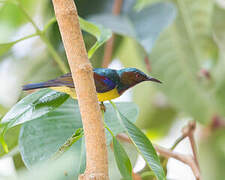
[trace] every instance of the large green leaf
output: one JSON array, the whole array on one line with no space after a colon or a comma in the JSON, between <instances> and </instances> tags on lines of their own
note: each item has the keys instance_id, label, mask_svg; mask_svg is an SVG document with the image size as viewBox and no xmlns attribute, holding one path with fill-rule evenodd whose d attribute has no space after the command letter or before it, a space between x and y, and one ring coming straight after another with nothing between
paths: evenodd
<instances>
[{"instance_id":1,"label":"large green leaf","mask_svg":"<svg viewBox=\"0 0 225 180\"><path fill-rule=\"evenodd\" d=\"M28 171L17 171L17 176L12 178L8 178L6 179L13 180L31 180L29 179L36 180L44 179L51 180L59 180L78 179L78 175L84 172L85 166L82 168L84 168L80 173L79 171L82 160L82 154L86 155L84 151L80 148L82 143L83 139L74 144L69 151L63 154L59 159L55 159L54 161L48 161L42 164L38 164L34 166L32 166L32 169ZM115 162L113 153L111 149L112 148L108 148L109 168L109 175L110 179L114 180L115 179L121 179L120 173L118 171ZM137 154L135 149L133 145L129 143L123 143L121 144L125 147L128 154L131 159L133 166L135 163L137 158Z\"/></svg>"},{"instance_id":2,"label":"large green leaf","mask_svg":"<svg viewBox=\"0 0 225 180\"><path fill-rule=\"evenodd\" d=\"M217 106L216 102L211 96L211 94L198 77L201 67L200 63L205 59L201 54L203 51L198 43L198 39L204 38L205 33L204 30L197 30L198 25L202 23L205 27L209 27L203 23L208 24L208 19L210 19L211 12L207 10L214 4L212 3L206 3L200 0L193 2L194 6L190 5L193 1L182 1L178 0L177 5L179 8L179 15L173 25L162 34L154 47L152 52L149 57L149 58L152 63L153 75L157 76L163 83L161 90L167 95L170 102L173 105L179 110L185 112L186 114L203 123L208 122L212 115L212 114L216 112ZM190 15L192 10L196 13ZM208 8L201 8L206 6ZM205 15L202 16L203 11ZM200 42L205 40L199 40Z\"/></svg>"},{"instance_id":3,"label":"large green leaf","mask_svg":"<svg viewBox=\"0 0 225 180\"><path fill-rule=\"evenodd\" d=\"M30 168L35 164L45 161L51 157L65 142L77 129L82 127L81 119L77 102L69 98L65 103L55 110L35 120L24 124L21 129L19 141L19 145L24 162L27 167ZM105 121L115 135L125 130L121 127L118 121L115 110L107 102L106 106ZM137 117L137 107L132 103L118 103L118 107L130 120L134 122ZM111 135L107 133L107 144L109 145L112 139Z\"/></svg>"},{"instance_id":4,"label":"large green leaf","mask_svg":"<svg viewBox=\"0 0 225 180\"><path fill-rule=\"evenodd\" d=\"M124 116L123 116L121 112L120 114L124 127L126 130L129 136L133 142L137 147L138 151L140 152L142 156L145 160L147 164L152 170L155 174L158 180L165 180L165 176L164 171L160 163L160 161L154 148L151 142L150 141L140 129L139 129L131 122Z\"/></svg>"},{"instance_id":5,"label":"large green leaf","mask_svg":"<svg viewBox=\"0 0 225 180\"><path fill-rule=\"evenodd\" d=\"M115 137L113 135L113 144L114 154L117 164L118 169L119 169L122 176L127 180L132 180L132 166L129 158L126 152L123 147Z\"/></svg>"},{"instance_id":6,"label":"large green leaf","mask_svg":"<svg viewBox=\"0 0 225 180\"><path fill-rule=\"evenodd\" d=\"M60 158L52 160L46 161L44 162L46 163L38 163L31 167L33 168L29 167L29 171L22 171L18 172L18 176L15 178L11 178L14 180L31 180L29 179L37 180L41 179L56 180L78 179L79 171L79 164L82 152L80 147L82 142L82 140L80 140L74 144L73 145L70 149L70 150L63 154ZM47 148L46 151L48 150Z\"/></svg>"},{"instance_id":7,"label":"large green leaf","mask_svg":"<svg viewBox=\"0 0 225 180\"><path fill-rule=\"evenodd\" d=\"M132 9L129 9L126 14L124 14L117 16L110 14L104 14L94 15L90 17L90 21L96 22L105 26L109 28L114 32L125 36L129 36L135 39L144 47L147 52L150 52L156 39L161 31L165 29L175 18L176 14L176 10L173 4L169 3L160 3L150 6L146 7L143 9L137 12Z\"/></svg>"},{"instance_id":8,"label":"large green leaf","mask_svg":"<svg viewBox=\"0 0 225 180\"><path fill-rule=\"evenodd\" d=\"M1 122L2 123L7 125L5 130L16 125L38 118L52 111L63 103L68 99L69 95L51 90L49 89L43 89L39 91L38 91L27 96L20 101L12 107L10 111L4 116Z\"/></svg>"},{"instance_id":9,"label":"large green leaf","mask_svg":"<svg viewBox=\"0 0 225 180\"><path fill-rule=\"evenodd\" d=\"M145 134L123 115L119 109L118 109L114 103L111 103L114 108L115 108L117 112L117 116L120 121L121 124L124 128L126 132L132 141L135 145L137 149L145 160L148 166L151 168L158 180L164 180L166 179L164 171L160 163L160 161L154 148L152 144Z\"/></svg>"}]
</instances>

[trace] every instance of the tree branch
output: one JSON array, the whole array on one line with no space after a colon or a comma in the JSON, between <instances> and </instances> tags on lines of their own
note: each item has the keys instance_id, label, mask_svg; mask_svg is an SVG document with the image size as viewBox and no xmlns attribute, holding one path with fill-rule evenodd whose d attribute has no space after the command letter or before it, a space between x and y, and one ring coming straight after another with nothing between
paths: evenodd
<instances>
[{"instance_id":1,"label":"tree branch","mask_svg":"<svg viewBox=\"0 0 225 180\"><path fill-rule=\"evenodd\" d=\"M72 75L79 104L83 125L85 137L86 149L86 170L84 174L79 177L80 180L92 180L90 179L107 180L108 178L108 173L107 152L105 135L103 123L100 109L97 98L95 85L94 83L92 67L88 59L88 58L81 32L78 17L77 10L73 0L52 0L54 7L56 17L59 27L66 52Z\"/></svg>"},{"instance_id":2,"label":"tree branch","mask_svg":"<svg viewBox=\"0 0 225 180\"><path fill-rule=\"evenodd\" d=\"M161 147L157 145L154 145L155 148L158 153L163 156L168 158L172 158L171 157L180 161L190 166L196 178L197 179L199 180L200 178L200 174L199 169L196 163L195 162L195 161L191 155L185 155L177 153L174 152L165 148Z\"/></svg>"},{"instance_id":3,"label":"tree branch","mask_svg":"<svg viewBox=\"0 0 225 180\"><path fill-rule=\"evenodd\" d=\"M115 38L115 34L112 34L112 36L107 42L105 46L104 55L102 65L102 67L107 68L110 63L112 56L113 47ZM114 0L114 3L113 10L112 10L114 15L119 15L120 11L122 6L123 0Z\"/></svg>"},{"instance_id":4,"label":"tree branch","mask_svg":"<svg viewBox=\"0 0 225 180\"><path fill-rule=\"evenodd\" d=\"M187 126L182 129L183 135L188 137L190 142L193 154L194 160L198 169L200 169L199 166L199 165L197 157L197 153L195 141L194 136L194 132L196 128L196 122L194 121L190 122L189 122Z\"/></svg>"}]
</instances>

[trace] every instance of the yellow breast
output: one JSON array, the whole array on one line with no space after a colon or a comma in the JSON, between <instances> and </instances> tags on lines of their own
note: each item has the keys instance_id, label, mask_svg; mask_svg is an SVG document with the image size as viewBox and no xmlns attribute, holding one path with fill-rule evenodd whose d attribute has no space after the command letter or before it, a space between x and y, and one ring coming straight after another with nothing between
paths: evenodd
<instances>
[{"instance_id":1,"label":"yellow breast","mask_svg":"<svg viewBox=\"0 0 225 180\"><path fill-rule=\"evenodd\" d=\"M120 96L120 95L117 90L116 88L115 88L111 90L103 93L97 93L98 100L101 102L109 100L114 99ZM63 92L70 95L73 99L77 99L76 93L74 88L70 88L65 86L60 86L62 87L51 87L51 89L52 89L59 92Z\"/></svg>"}]
</instances>

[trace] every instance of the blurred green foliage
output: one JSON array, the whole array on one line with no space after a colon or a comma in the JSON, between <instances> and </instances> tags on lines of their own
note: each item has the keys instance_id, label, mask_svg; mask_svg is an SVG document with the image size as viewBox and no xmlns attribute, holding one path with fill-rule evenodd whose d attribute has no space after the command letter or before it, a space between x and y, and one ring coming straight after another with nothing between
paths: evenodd
<instances>
[{"instance_id":1,"label":"blurred green foliage","mask_svg":"<svg viewBox=\"0 0 225 180\"><path fill-rule=\"evenodd\" d=\"M150 62L152 76L159 78L164 84L160 86L144 83L134 88L132 92L132 98L139 108L139 115L136 124L147 132L148 137L153 138L165 137L176 120L188 117L196 120L204 126L209 126L213 116L217 114L223 122L225 114L225 76L224 72L225 62L225 12L224 7L211 0L136 0L124 1L120 16L116 17L111 14L113 0L76 0L76 4L80 17L97 22L111 29L116 34L116 38L113 51L113 59L119 59L123 66L139 68L147 73L146 60ZM2 80L0 76L1 89L11 86L18 95L14 97L13 102L16 102L25 95L21 91L21 85L27 83L48 80L58 76L63 73L59 63L54 58L59 59L67 67L66 57L57 24L53 23L45 30L44 38L36 37L19 42L15 41L28 36L36 32L25 15L18 6L7 1L0 1L0 72L4 69L6 64L17 67L4 70L8 72ZM205 139L199 140L201 166L204 179L215 179L222 180L224 176L222 167L225 163L224 154L224 143L225 138L223 130L213 132ZM26 132L32 127L37 130L37 134L46 132L45 128L41 129L42 124L40 119L39 120L23 124L21 132L19 125L9 130L5 137L10 151L18 145L18 137L20 131L20 148L27 146L27 150L39 149L39 160L45 159L46 145L51 145L52 140L49 134L44 137L39 137L38 141L23 142L29 137L38 138L33 131ZM41 30L55 17L51 1L40 0L36 1L23 0L19 2ZM70 151L54 165L55 171L63 161L65 168L48 178L46 168L35 166L36 170L26 174L21 179L29 179L40 172L42 177L50 179L62 178L69 179L79 172L65 172L73 165L64 159L71 159ZM94 67L101 67L104 51L104 46L101 46L90 59ZM3 96L11 96L3 92L0 96L0 119L8 111L12 104L5 103ZM112 179L119 179L120 175L113 160L112 152L110 152L110 161L113 165L109 174ZM95 44L96 38L83 31L85 43L88 50ZM77 156L72 155L75 162L79 161L81 142L73 144L73 151ZM131 160L134 165L137 154L132 146L127 144L125 148L130 156L136 156ZM36 157L24 158L25 164L32 164ZM60 123L56 124L50 122L45 122L49 126L61 129ZM61 135L61 144L65 141L64 130ZM17 81L8 81L7 77L11 78L16 76ZM49 148L61 146L57 142ZM0 147L0 156L6 155ZM60 130L51 134L60 135ZM1 132L4 127L0 126ZM34 146L36 142L41 143ZM16 165L19 170L20 165ZM39 142L40 138L44 140Z\"/></svg>"}]
</instances>

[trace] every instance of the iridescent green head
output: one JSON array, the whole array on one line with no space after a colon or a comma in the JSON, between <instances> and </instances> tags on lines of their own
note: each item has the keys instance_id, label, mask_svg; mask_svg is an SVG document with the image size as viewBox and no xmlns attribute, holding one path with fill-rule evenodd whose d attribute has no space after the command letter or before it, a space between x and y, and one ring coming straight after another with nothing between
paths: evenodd
<instances>
[{"instance_id":1,"label":"iridescent green head","mask_svg":"<svg viewBox=\"0 0 225 180\"><path fill-rule=\"evenodd\" d=\"M126 90L131 87L135 86L135 85L144 81L151 81L159 83L161 83L162 82L152 77L147 75L143 72L135 68L125 68L120 70L119 69L118 73L120 77L120 86L118 88L119 93L121 93L121 94Z\"/></svg>"}]
</instances>

